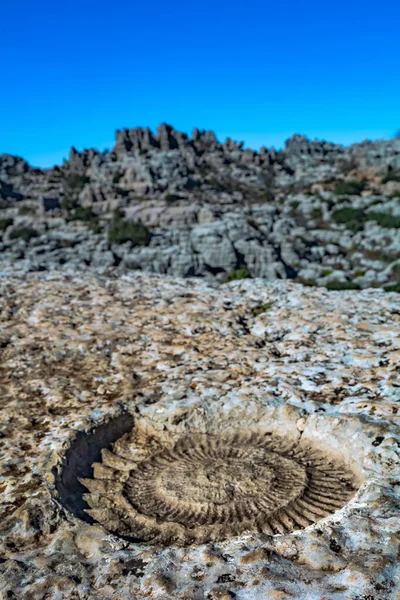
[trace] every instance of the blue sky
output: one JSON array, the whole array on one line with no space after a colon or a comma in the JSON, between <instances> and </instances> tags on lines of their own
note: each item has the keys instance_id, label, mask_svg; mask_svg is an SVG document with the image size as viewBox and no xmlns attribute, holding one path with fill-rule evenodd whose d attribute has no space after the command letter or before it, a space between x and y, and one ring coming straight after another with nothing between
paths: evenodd
<instances>
[{"instance_id":1,"label":"blue sky","mask_svg":"<svg viewBox=\"0 0 400 600\"><path fill-rule=\"evenodd\" d=\"M230 1L221 0L113 1L71 0L67 3L44 0L2 0L0 29L1 60L0 67L0 151L20 155L36 166L48 166L62 161L72 145L80 149L84 147L111 148L114 142L115 128L149 126L154 129L163 121L189 133L193 127L213 129L221 140L230 136L256 148L262 145L280 147L292 133L303 133L311 137L345 143L391 136L400 129L400 57L399 30L400 4L397 0L365 1L346 0L289 0L282 2L264 0Z\"/></svg>"}]
</instances>

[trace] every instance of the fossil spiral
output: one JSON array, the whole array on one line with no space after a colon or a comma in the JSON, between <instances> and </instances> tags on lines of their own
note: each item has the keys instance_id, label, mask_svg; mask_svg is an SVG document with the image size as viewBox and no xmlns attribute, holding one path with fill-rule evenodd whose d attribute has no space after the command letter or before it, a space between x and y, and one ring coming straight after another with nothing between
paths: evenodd
<instances>
[{"instance_id":1,"label":"fossil spiral","mask_svg":"<svg viewBox=\"0 0 400 600\"><path fill-rule=\"evenodd\" d=\"M353 474L343 465L333 461L325 454L306 446L290 443L270 433L204 434L186 435L172 442L158 440L150 437L140 440L139 433L134 431L116 442L111 450L102 450L102 463L93 464L93 478L80 480L89 491L84 497L90 508L86 511L108 530L116 534L164 544L172 543L185 544L218 541L246 532L258 531L273 535L303 528L343 507L354 493Z\"/></svg>"}]
</instances>

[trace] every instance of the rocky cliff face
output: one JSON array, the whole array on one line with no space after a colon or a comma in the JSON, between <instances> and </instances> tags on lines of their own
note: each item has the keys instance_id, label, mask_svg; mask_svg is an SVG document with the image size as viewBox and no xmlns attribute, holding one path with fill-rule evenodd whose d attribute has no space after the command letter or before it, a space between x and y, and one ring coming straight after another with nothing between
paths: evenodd
<instances>
[{"instance_id":1,"label":"rocky cliff face","mask_svg":"<svg viewBox=\"0 0 400 600\"><path fill-rule=\"evenodd\" d=\"M325 142L311 141L300 135L293 136L281 152L262 148L257 153L230 139L221 144L212 132L195 129L190 137L163 123L155 133L145 128L117 130L115 147L109 152L71 150L69 158L63 165L47 170L31 168L22 158L5 155L0 156L0 264L3 272L49 270L67 263L79 270L91 265L97 269L121 272L136 269L179 276L201 276L219 281L240 277L288 278L314 285L361 288L382 286L397 289L400 279L400 139L362 143L346 147Z\"/></svg>"}]
</instances>

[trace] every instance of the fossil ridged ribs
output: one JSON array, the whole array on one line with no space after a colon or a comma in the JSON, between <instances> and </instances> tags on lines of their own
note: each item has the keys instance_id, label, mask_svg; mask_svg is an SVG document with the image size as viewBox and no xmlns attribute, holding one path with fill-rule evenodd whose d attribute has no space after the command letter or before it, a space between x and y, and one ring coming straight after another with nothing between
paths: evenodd
<instances>
[{"instance_id":1,"label":"fossil ridged ribs","mask_svg":"<svg viewBox=\"0 0 400 600\"><path fill-rule=\"evenodd\" d=\"M174 443L164 443L133 432L114 443L113 451L102 450L103 463L94 463L94 478L81 480L89 491L84 497L91 508L86 511L108 530L121 535L164 544L184 544L217 541L249 531L258 531L273 535L303 528L343 507L354 493L353 476L343 465L332 462L326 456L307 447L293 444L273 435L258 433L222 435L193 434L184 436Z\"/></svg>"}]
</instances>

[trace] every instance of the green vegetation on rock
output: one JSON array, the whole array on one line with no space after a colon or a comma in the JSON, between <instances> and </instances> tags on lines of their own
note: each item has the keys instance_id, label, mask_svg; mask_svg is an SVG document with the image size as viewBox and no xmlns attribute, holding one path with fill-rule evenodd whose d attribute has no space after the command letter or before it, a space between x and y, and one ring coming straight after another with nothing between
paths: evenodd
<instances>
[{"instance_id":1,"label":"green vegetation on rock","mask_svg":"<svg viewBox=\"0 0 400 600\"><path fill-rule=\"evenodd\" d=\"M400 293L400 282L396 283L395 283L385 286L385 288L384 288L386 292L395 292Z\"/></svg>"},{"instance_id":2,"label":"green vegetation on rock","mask_svg":"<svg viewBox=\"0 0 400 600\"><path fill-rule=\"evenodd\" d=\"M9 237L11 239L21 239L28 243L30 240L34 238L39 236L39 232L36 230L30 227L22 227L14 229L10 234Z\"/></svg>"},{"instance_id":3,"label":"green vegetation on rock","mask_svg":"<svg viewBox=\"0 0 400 600\"><path fill-rule=\"evenodd\" d=\"M393 181L396 182L400 182L400 171L398 168L397 170L393 170L387 173L381 180L382 184Z\"/></svg>"},{"instance_id":4,"label":"green vegetation on rock","mask_svg":"<svg viewBox=\"0 0 400 600\"><path fill-rule=\"evenodd\" d=\"M343 282L339 281L333 281L326 284L326 288L331 291L350 290L359 290L361 289L358 283L347 281Z\"/></svg>"},{"instance_id":5,"label":"green vegetation on rock","mask_svg":"<svg viewBox=\"0 0 400 600\"><path fill-rule=\"evenodd\" d=\"M364 180L360 182L356 181L337 180L335 184L334 192L338 195L359 195L366 188L367 182Z\"/></svg>"},{"instance_id":6,"label":"green vegetation on rock","mask_svg":"<svg viewBox=\"0 0 400 600\"><path fill-rule=\"evenodd\" d=\"M240 268L232 271L228 274L226 276L224 280L225 283L244 279L251 278L251 275L248 270L246 266L244 266Z\"/></svg>"},{"instance_id":7,"label":"green vegetation on rock","mask_svg":"<svg viewBox=\"0 0 400 600\"><path fill-rule=\"evenodd\" d=\"M67 219L67 221L74 221L79 220L83 221L90 222L97 220L97 216L93 213L90 207L86 207L79 205L73 209Z\"/></svg>"},{"instance_id":8,"label":"green vegetation on rock","mask_svg":"<svg viewBox=\"0 0 400 600\"><path fill-rule=\"evenodd\" d=\"M368 221L374 221L383 228L400 228L400 217L391 215L386 213L372 212L367 212L363 209L348 207L344 207L337 210L332 213L332 217L336 223L345 224L346 228L356 233L364 229L365 223Z\"/></svg>"},{"instance_id":9,"label":"green vegetation on rock","mask_svg":"<svg viewBox=\"0 0 400 600\"><path fill-rule=\"evenodd\" d=\"M110 243L119 244L130 242L135 246L148 246L151 239L151 233L147 227L140 221L131 221L124 219L124 213L120 209L114 212L112 223L111 222L108 234L108 239Z\"/></svg>"},{"instance_id":10,"label":"green vegetation on rock","mask_svg":"<svg viewBox=\"0 0 400 600\"><path fill-rule=\"evenodd\" d=\"M312 219L313 219L317 220L322 218L322 212L321 208L314 208L313 210L312 208L311 215Z\"/></svg>"},{"instance_id":11,"label":"green vegetation on rock","mask_svg":"<svg viewBox=\"0 0 400 600\"><path fill-rule=\"evenodd\" d=\"M25 206L21 206L18 211L18 214L22 216L31 214L35 214L36 211L35 210L32 206L26 205Z\"/></svg>"},{"instance_id":12,"label":"green vegetation on rock","mask_svg":"<svg viewBox=\"0 0 400 600\"><path fill-rule=\"evenodd\" d=\"M13 224L13 219L11 218L3 218L5 219L0 219L0 232L2 232L6 230L7 228Z\"/></svg>"}]
</instances>

